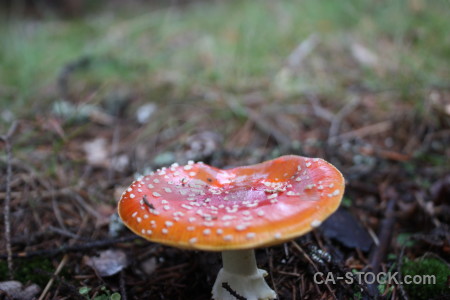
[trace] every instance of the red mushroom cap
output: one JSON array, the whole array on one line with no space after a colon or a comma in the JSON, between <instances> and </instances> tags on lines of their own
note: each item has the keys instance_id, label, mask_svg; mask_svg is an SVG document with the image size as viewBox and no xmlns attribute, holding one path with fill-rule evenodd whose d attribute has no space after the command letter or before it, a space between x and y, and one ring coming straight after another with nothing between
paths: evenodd
<instances>
[{"instance_id":1,"label":"red mushroom cap","mask_svg":"<svg viewBox=\"0 0 450 300\"><path fill-rule=\"evenodd\" d=\"M126 226L138 235L152 241L181 248L217 251L252 248L280 243L301 235L312 230L337 209L344 193L344 179L341 173L332 165L321 159L288 155L258 164L225 170L218 169L201 163L190 162L184 166L174 164L168 168L164 168L137 180L123 193L118 205L118 212Z\"/></svg>"}]
</instances>

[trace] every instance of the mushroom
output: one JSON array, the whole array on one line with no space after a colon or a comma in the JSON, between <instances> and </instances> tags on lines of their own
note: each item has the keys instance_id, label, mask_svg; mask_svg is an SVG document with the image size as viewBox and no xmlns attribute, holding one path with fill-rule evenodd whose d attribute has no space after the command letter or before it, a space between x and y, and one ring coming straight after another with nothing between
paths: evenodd
<instances>
[{"instance_id":1,"label":"mushroom","mask_svg":"<svg viewBox=\"0 0 450 300\"><path fill-rule=\"evenodd\" d=\"M257 268L254 249L258 247L275 245L302 235L312 230L337 209L344 193L344 180L342 174L332 165L322 159L288 155L258 164L225 170L218 169L202 163L189 162L184 166L174 164L138 179L123 193L118 205L118 212L123 221L134 233L152 241L180 248L222 252L223 267L220 271L213 287L213 299L219 300L235 299L230 290L249 300L276 299L276 294L264 280L267 272Z\"/></svg>"}]
</instances>

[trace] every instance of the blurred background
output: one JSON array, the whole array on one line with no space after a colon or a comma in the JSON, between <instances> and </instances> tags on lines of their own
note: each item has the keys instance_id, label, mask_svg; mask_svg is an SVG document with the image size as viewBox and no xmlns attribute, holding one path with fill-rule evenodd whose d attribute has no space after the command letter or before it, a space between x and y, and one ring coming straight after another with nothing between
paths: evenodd
<instances>
[{"instance_id":1,"label":"blurred background","mask_svg":"<svg viewBox=\"0 0 450 300\"><path fill-rule=\"evenodd\" d=\"M318 248L333 255L333 262L324 262L324 267L339 272L346 270L398 270L406 274L418 274L424 269L441 274L439 284L425 291L408 286L315 285L305 259L292 243L260 250L259 265L271 271L269 283L277 289L281 299L317 298L324 295L330 299L370 299L377 294L390 299L449 299L450 207L450 3L444 0L300 1L170 1L0 0L0 134L4 137L0 145L0 195L3 213L0 237L0 285L12 277L25 286L13 290L22 293L30 286L38 299L127 299L188 299L207 299L221 259L211 252L207 256L135 240L115 219L115 206L123 190L137 176L174 162L201 161L222 168L251 164L288 154L325 158L340 169L348 182L339 217L349 224L335 230L337 220L296 241L312 257ZM115 272L106 276L88 262L104 251L115 250L129 257ZM14 259L13 270L7 263L8 244L12 253L26 258ZM82 249L47 251L75 244ZM360 234L348 232L357 226ZM106 244L92 244L100 239Z\"/></svg>"}]
</instances>

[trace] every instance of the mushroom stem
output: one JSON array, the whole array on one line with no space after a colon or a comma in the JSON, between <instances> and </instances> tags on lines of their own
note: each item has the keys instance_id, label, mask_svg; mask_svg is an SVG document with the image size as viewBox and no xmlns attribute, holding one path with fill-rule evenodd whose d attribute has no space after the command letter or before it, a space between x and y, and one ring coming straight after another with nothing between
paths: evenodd
<instances>
[{"instance_id":1,"label":"mushroom stem","mask_svg":"<svg viewBox=\"0 0 450 300\"><path fill-rule=\"evenodd\" d=\"M257 268L255 254L253 249L247 249L243 250L222 251L222 258L223 268L226 272L244 275L249 275L253 274L257 272Z\"/></svg>"},{"instance_id":2,"label":"mushroom stem","mask_svg":"<svg viewBox=\"0 0 450 300\"><path fill-rule=\"evenodd\" d=\"M223 283L227 283L231 290L240 296L248 300L263 300L276 299L276 294L267 284L264 279L267 274L266 270L258 269L256 263L255 254L253 249L246 250L237 250L223 251L222 254L223 266L218 275L212 291L213 297L214 300L234 300L237 298L223 287Z\"/></svg>"}]
</instances>

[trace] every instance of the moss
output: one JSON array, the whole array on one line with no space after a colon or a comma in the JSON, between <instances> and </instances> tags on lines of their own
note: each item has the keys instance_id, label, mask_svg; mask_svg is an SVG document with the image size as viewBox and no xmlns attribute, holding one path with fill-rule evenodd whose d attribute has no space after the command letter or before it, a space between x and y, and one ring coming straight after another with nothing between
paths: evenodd
<instances>
[{"instance_id":1,"label":"moss","mask_svg":"<svg viewBox=\"0 0 450 300\"><path fill-rule=\"evenodd\" d=\"M53 273L54 269L53 265L49 259L37 258L26 260L14 260L14 279L23 283L24 284L31 282L39 285L40 286L45 286L49 279L49 274ZM6 261L0 261L0 281L8 279L8 270Z\"/></svg>"},{"instance_id":2,"label":"moss","mask_svg":"<svg viewBox=\"0 0 450 300\"><path fill-rule=\"evenodd\" d=\"M405 276L409 275L410 280L415 276L427 276L431 275L435 276L435 284L403 284L411 300L412 299L438 299L442 296L450 294L450 288L448 285L448 280L450 277L450 267L438 258L428 257L429 258L424 258L413 261L407 260L402 267L402 275L405 280Z\"/></svg>"}]
</instances>

